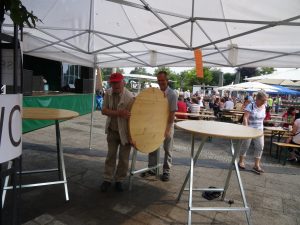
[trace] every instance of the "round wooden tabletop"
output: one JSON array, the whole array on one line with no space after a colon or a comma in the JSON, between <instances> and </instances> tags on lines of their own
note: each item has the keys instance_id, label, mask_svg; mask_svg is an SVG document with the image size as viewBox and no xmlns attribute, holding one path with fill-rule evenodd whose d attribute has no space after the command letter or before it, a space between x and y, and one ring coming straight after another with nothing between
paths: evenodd
<instances>
[{"instance_id":1,"label":"round wooden tabletop","mask_svg":"<svg viewBox=\"0 0 300 225\"><path fill-rule=\"evenodd\" d=\"M23 107L22 117L23 119L38 120L64 120L73 118L79 116L79 113L78 113L74 111L66 110L62 109L46 108L27 107Z\"/></svg>"},{"instance_id":2,"label":"round wooden tabletop","mask_svg":"<svg viewBox=\"0 0 300 225\"><path fill-rule=\"evenodd\" d=\"M263 135L263 131L258 130L253 128L235 124L229 123L220 122L212 121L206 121L202 120L196 121L187 120L187 121L178 122L176 123L176 127L187 131L193 133L214 137L219 137L227 139L246 139L259 137Z\"/></svg>"},{"instance_id":3,"label":"round wooden tabletop","mask_svg":"<svg viewBox=\"0 0 300 225\"><path fill-rule=\"evenodd\" d=\"M131 115L129 121L129 130L132 141L137 149L138 150L145 153L150 153L157 149L162 143L164 139L164 134L166 129L169 112L169 108L168 101L163 92L156 88L149 88L142 91L136 98L132 107L131 111Z\"/></svg>"}]
</instances>

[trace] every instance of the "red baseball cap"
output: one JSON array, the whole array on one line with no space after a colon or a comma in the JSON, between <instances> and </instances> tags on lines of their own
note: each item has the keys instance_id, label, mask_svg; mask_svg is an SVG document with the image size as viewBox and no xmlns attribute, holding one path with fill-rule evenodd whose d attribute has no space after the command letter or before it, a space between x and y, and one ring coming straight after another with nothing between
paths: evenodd
<instances>
[{"instance_id":1,"label":"red baseball cap","mask_svg":"<svg viewBox=\"0 0 300 225\"><path fill-rule=\"evenodd\" d=\"M121 73L112 73L110 76L109 80L110 84L112 82L118 82L122 81L124 77L123 76Z\"/></svg>"}]
</instances>

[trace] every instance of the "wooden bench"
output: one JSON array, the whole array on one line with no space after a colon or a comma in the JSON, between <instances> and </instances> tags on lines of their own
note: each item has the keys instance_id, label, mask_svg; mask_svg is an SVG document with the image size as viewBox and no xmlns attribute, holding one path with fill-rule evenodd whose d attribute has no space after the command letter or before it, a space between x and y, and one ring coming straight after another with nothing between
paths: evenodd
<instances>
[{"instance_id":1,"label":"wooden bench","mask_svg":"<svg viewBox=\"0 0 300 225\"><path fill-rule=\"evenodd\" d=\"M273 142L273 144L277 146L279 149L278 162L280 163L282 149L286 150L285 151L285 156L283 161L283 165L287 164L286 163L287 158L289 150L288 152L288 148L300 148L300 145L298 145L287 143L277 142Z\"/></svg>"}]
</instances>

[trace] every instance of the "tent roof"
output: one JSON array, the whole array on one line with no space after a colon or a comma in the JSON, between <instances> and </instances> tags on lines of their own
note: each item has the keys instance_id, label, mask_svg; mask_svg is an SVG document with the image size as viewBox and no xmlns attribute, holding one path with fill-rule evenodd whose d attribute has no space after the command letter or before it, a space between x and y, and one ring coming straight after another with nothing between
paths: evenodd
<instances>
[{"instance_id":1,"label":"tent roof","mask_svg":"<svg viewBox=\"0 0 300 225\"><path fill-rule=\"evenodd\" d=\"M296 81L300 81L300 69L292 69L282 72L275 72L272 74L257 76L249 78L245 79L249 81L272 80L285 80Z\"/></svg>"},{"instance_id":2,"label":"tent roof","mask_svg":"<svg viewBox=\"0 0 300 225\"><path fill-rule=\"evenodd\" d=\"M163 1L147 0L92 0L88 1L76 0L49 0L45 1L33 0L22 0L25 6L43 21L37 24L36 29L25 28L23 49L25 54L89 66L93 66L95 62L103 67L160 66L194 66L194 59L193 50L201 48L203 52L203 59L205 66L219 66L240 67L245 66L300 67L300 5L299 0L253 0L250 5L248 0L228 0L224 1L216 0L204 1L184 0L167 0ZM11 33L12 28L10 19L6 16L3 29L4 33Z\"/></svg>"},{"instance_id":3,"label":"tent roof","mask_svg":"<svg viewBox=\"0 0 300 225\"><path fill-rule=\"evenodd\" d=\"M271 85L264 84L259 82L245 82L243 83L236 84L232 85L229 85L217 88L219 89L217 90L224 90L241 91L258 91L263 90L267 92L271 92L273 93L277 92L279 88L275 87L274 87Z\"/></svg>"},{"instance_id":4,"label":"tent roof","mask_svg":"<svg viewBox=\"0 0 300 225\"><path fill-rule=\"evenodd\" d=\"M278 92L281 94L291 95L295 95L300 96L300 92L298 91L292 90L288 88L278 85L271 85L279 89Z\"/></svg>"}]
</instances>

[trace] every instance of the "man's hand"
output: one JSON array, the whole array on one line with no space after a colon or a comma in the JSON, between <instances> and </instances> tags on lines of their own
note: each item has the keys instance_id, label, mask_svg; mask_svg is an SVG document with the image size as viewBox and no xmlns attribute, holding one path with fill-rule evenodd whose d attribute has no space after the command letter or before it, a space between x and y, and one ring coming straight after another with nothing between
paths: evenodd
<instances>
[{"instance_id":1,"label":"man's hand","mask_svg":"<svg viewBox=\"0 0 300 225\"><path fill-rule=\"evenodd\" d=\"M123 109L125 110L118 110L118 116L125 119L129 119L131 114L130 111Z\"/></svg>"}]
</instances>

